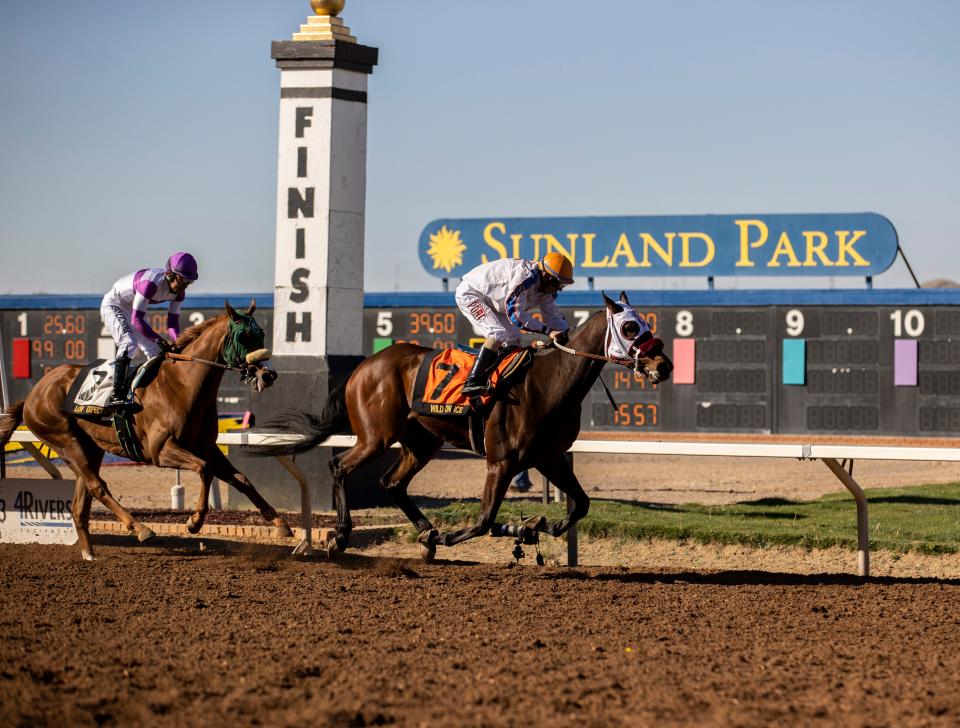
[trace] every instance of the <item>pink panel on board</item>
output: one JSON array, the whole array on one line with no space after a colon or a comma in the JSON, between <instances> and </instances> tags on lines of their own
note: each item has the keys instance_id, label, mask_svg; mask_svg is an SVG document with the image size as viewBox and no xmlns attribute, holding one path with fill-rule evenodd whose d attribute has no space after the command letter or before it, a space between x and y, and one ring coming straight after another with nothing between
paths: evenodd
<instances>
[{"instance_id":1,"label":"pink panel on board","mask_svg":"<svg viewBox=\"0 0 960 728\"><path fill-rule=\"evenodd\" d=\"M672 360L674 365L674 369L670 380L675 384L695 384L696 340L692 339L675 339L673 342L673 355Z\"/></svg>"}]
</instances>

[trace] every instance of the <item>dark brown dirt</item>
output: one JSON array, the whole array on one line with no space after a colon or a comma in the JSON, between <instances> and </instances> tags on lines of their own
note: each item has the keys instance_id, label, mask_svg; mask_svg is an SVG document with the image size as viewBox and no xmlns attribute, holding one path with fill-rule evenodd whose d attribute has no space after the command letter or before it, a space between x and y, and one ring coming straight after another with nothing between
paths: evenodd
<instances>
[{"instance_id":1,"label":"dark brown dirt","mask_svg":"<svg viewBox=\"0 0 960 728\"><path fill-rule=\"evenodd\" d=\"M427 567L419 562L357 555L335 562L290 559L285 548L219 541L164 538L140 547L128 538L98 536L98 562L79 562L75 547L0 545L0 721L5 725L490 725L692 725L955 726L960 720L960 581L903 580L745 572L675 572L598 568L580 569L439 562Z\"/></svg>"}]
</instances>

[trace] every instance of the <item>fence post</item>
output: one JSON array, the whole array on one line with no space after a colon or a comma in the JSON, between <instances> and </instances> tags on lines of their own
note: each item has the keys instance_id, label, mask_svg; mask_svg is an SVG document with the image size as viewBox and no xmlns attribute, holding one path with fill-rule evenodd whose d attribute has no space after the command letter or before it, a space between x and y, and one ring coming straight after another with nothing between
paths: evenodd
<instances>
[{"instance_id":1,"label":"fence post","mask_svg":"<svg viewBox=\"0 0 960 728\"><path fill-rule=\"evenodd\" d=\"M574 567L578 566L578 536L576 526L574 523L567 532L567 546L568 566ZM573 453L568 451L565 455L570 466L571 471L573 471L574 459ZM574 499L567 497L567 509L568 517L574 508Z\"/></svg>"}]
</instances>

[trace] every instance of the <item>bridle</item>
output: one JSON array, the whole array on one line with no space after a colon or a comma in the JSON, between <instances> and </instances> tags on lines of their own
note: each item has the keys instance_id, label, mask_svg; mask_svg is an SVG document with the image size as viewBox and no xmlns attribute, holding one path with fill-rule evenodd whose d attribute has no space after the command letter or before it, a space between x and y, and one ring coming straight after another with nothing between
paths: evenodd
<instances>
[{"instance_id":1,"label":"bridle","mask_svg":"<svg viewBox=\"0 0 960 728\"><path fill-rule=\"evenodd\" d=\"M616 311L608 306L606 313L606 330L604 336L604 354L600 355L576 350L553 340L552 345L563 352L584 358L612 363L632 369L639 376L644 376L655 384L661 380L657 370L652 370L640 364L639 357L652 358L651 354L663 348L663 341L652 335L648 323L635 312L627 303L613 303L619 307ZM636 336L631 336L626 330L628 325L636 326ZM621 353L627 356L616 355Z\"/></svg>"}]
</instances>

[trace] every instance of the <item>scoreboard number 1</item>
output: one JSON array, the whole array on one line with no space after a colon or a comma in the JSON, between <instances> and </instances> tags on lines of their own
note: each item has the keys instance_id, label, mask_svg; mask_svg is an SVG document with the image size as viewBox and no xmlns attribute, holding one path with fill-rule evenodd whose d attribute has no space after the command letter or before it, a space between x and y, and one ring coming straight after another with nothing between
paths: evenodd
<instances>
[{"instance_id":1,"label":"scoreboard number 1","mask_svg":"<svg viewBox=\"0 0 960 728\"><path fill-rule=\"evenodd\" d=\"M894 326L894 337L901 337L904 332L911 337L919 337L923 333L925 326L925 322L923 314L919 310L911 309L904 314L901 310L895 310L890 314L890 318L893 322Z\"/></svg>"}]
</instances>

